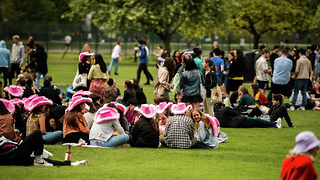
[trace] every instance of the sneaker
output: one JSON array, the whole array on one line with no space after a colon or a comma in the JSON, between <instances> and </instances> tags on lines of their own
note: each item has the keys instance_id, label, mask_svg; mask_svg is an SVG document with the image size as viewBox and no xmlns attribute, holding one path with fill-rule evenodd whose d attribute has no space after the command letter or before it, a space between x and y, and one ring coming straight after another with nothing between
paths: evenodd
<instances>
[{"instance_id":1,"label":"sneaker","mask_svg":"<svg viewBox=\"0 0 320 180\"><path fill-rule=\"evenodd\" d=\"M155 80L151 81L150 85L151 84L152 85L156 83L156 81Z\"/></svg>"},{"instance_id":2,"label":"sneaker","mask_svg":"<svg viewBox=\"0 0 320 180\"><path fill-rule=\"evenodd\" d=\"M54 165L50 163L49 163L43 159L41 159L38 161L35 160L33 165L36 166L43 166L50 167Z\"/></svg>"},{"instance_id":3,"label":"sneaker","mask_svg":"<svg viewBox=\"0 0 320 180\"><path fill-rule=\"evenodd\" d=\"M275 121L276 123L277 128L282 128L282 118L279 118Z\"/></svg>"},{"instance_id":4,"label":"sneaker","mask_svg":"<svg viewBox=\"0 0 320 180\"><path fill-rule=\"evenodd\" d=\"M226 141L228 138L227 134L220 131L218 134L217 141L218 139L218 143L222 143Z\"/></svg>"},{"instance_id":5,"label":"sneaker","mask_svg":"<svg viewBox=\"0 0 320 180\"><path fill-rule=\"evenodd\" d=\"M120 148L130 148L131 147L130 144L126 143L118 146L115 147Z\"/></svg>"},{"instance_id":6,"label":"sneaker","mask_svg":"<svg viewBox=\"0 0 320 180\"><path fill-rule=\"evenodd\" d=\"M150 82L146 82L148 83L144 83L143 85L150 85Z\"/></svg>"},{"instance_id":7,"label":"sneaker","mask_svg":"<svg viewBox=\"0 0 320 180\"><path fill-rule=\"evenodd\" d=\"M120 75L118 73L114 73L116 75Z\"/></svg>"},{"instance_id":8,"label":"sneaker","mask_svg":"<svg viewBox=\"0 0 320 180\"><path fill-rule=\"evenodd\" d=\"M295 110L295 107L293 106L289 106L291 107L287 110Z\"/></svg>"},{"instance_id":9,"label":"sneaker","mask_svg":"<svg viewBox=\"0 0 320 180\"><path fill-rule=\"evenodd\" d=\"M71 163L71 166L88 166L89 164L90 163L86 160L81 160L83 161L78 161Z\"/></svg>"},{"instance_id":10,"label":"sneaker","mask_svg":"<svg viewBox=\"0 0 320 180\"><path fill-rule=\"evenodd\" d=\"M306 107L300 107L299 110L303 110L304 112L305 108Z\"/></svg>"}]
</instances>

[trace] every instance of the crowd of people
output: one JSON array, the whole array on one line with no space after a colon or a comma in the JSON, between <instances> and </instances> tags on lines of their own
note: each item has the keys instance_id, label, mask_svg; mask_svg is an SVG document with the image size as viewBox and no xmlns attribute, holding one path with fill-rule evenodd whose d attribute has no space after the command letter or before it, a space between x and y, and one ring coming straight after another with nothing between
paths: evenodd
<instances>
[{"instance_id":1,"label":"crowd of people","mask_svg":"<svg viewBox=\"0 0 320 180\"><path fill-rule=\"evenodd\" d=\"M217 44L207 58L203 56L201 47L194 48L192 53L175 51L171 57L169 52L158 46L159 53L151 53L158 57L156 81L148 70L148 62L149 51L146 45L146 41L139 40L139 53L135 55L141 59L138 64L137 77L124 82L125 91L123 97L116 85L116 80L109 77L113 63L117 64L113 74L118 75L118 63L123 55L121 51L122 42L118 42L113 51L109 68L101 54L91 53L87 43L79 56L77 72L74 82L66 90L64 103L62 103L64 92L59 88L52 84L52 76L47 75L47 56L43 47L38 43L31 41L26 45L27 54L26 75L20 72L25 60L24 47L19 41L19 36L15 35L13 41L12 56L6 48L4 40L0 42L0 69L3 73L5 98L0 99L0 139L4 141L8 139L13 142L31 142L36 149L28 149L26 154L16 156L10 159L6 158L1 158L0 164L30 165L29 152L34 150L36 157L34 165L50 165L51 163L37 157L42 152L43 144L54 144L61 141L65 143L85 143L92 146L111 147L144 147L155 148L162 147L188 149L188 148L217 149L219 144L227 140L228 136L220 131L220 127L243 128L281 128L284 117L289 127L294 127L286 109L292 110L297 109L297 98L300 90L302 98L299 110L305 110L307 101L306 94L308 86L312 86L310 97L314 104L314 109L318 109L320 94L320 85L318 76L319 53L313 46L308 48L308 58L304 49L294 50L292 55L289 54L289 47L285 47L278 56L279 46L275 46L271 54L269 50L262 46L256 55L255 71L256 76L251 87L252 94L243 85L245 66L244 52L239 48L228 54L228 58L224 58L224 51L219 48ZM146 86L154 82L154 104L147 104L147 99L139 82L141 71L145 73L147 79ZM212 96L215 87L222 91L223 101L213 102ZM292 94L286 89L292 89L293 98L291 106L283 103L284 97ZM0 158L5 156L8 149L0 144ZM266 98L266 91L269 87L269 81L272 76L271 88ZM40 89L39 78L44 77L44 82ZM12 85L13 77L17 77L17 85ZM42 137L42 142L34 141ZM170 100L170 91L174 96ZM9 77L9 87L6 81ZM93 58L94 65L90 65ZM270 68L267 62L270 61Z\"/></svg>"}]
</instances>

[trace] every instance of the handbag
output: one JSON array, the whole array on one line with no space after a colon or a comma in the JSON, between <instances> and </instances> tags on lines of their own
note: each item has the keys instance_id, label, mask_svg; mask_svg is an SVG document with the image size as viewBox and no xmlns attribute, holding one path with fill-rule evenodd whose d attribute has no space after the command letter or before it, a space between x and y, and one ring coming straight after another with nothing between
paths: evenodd
<instances>
[{"instance_id":1,"label":"handbag","mask_svg":"<svg viewBox=\"0 0 320 180\"><path fill-rule=\"evenodd\" d=\"M203 100L206 98L206 90L202 83L202 80L201 75L199 70L200 85L200 94Z\"/></svg>"},{"instance_id":2,"label":"handbag","mask_svg":"<svg viewBox=\"0 0 320 180\"><path fill-rule=\"evenodd\" d=\"M222 102L222 93L220 87L217 85L211 89L211 102L209 103L214 104L220 102ZM210 76L211 82L212 85L212 76Z\"/></svg>"},{"instance_id":3,"label":"handbag","mask_svg":"<svg viewBox=\"0 0 320 180\"><path fill-rule=\"evenodd\" d=\"M173 89L171 89L171 92L175 94L179 94L180 92L180 78L179 73L176 73L176 74L172 80L172 82L174 85Z\"/></svg>"},{"instance_id":4,"label":"handbag","mask_svg":"<svg viewBox=\"0 0 320 180\"><path fill-rule=\"evenodd\" d=\"M73 89L75 89L79 87L87 87L87 75L86 73L80 74L79 73L78 69L75 77L76 78L74 78L72 86L73 86Z\"/></svg>"}]
</instances>

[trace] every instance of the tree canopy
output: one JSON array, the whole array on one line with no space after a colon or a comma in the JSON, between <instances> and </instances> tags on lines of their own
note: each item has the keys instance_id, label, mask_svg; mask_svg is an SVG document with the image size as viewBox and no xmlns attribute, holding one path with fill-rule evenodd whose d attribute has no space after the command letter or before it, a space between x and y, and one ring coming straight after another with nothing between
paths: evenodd
<instances>
[{"instance_id":1,"label":"tree canopy","mask_svg":"<svg viewBox=\"0 0 320 180\"><path fill-rule=\"evenodd\" d=\"M222 10L223 4L223 0L216 0L214 1L208 0L143 0L145 1L137 0L71 0L69 4L72 11L65 14L65 17L71 18L71 19L77 15L84 18L86 14L95 11L93 15L93 23L97 25L102 25L108 29L121 31L134 30L145 32L152 32L158 35L158 36L164 43L166 49L170 50L170 46L171 36L179 30L180 26L184 28L181 30L196 29L197 26L205 26L212 29L217 24L222 23L224 13Z\"/></svg>"}]
</instances>

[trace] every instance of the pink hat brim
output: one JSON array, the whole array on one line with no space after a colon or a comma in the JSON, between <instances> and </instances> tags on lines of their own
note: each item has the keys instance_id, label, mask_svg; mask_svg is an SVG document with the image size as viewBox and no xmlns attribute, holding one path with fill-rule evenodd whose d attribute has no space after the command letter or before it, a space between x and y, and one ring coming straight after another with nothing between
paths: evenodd
<instances>
[{"instance_id":1,"label":"pink hat brim","mask_svg":"<svg viewBox=\"0 0 320 180\"><path fill-rule=\"evenodd\" d=\"M112 120L116 120L120 118L120 115L116 109L109 107L103 107L99 109L96 114L94 118L94 122L98 124L99 124L106 121ZM103 114L104 113L106 112L107 111L111 112L111 116L108 116L108 117Z\"/></svg>"},{"instance_id":2,"label":"pink hat brim","mask_svg":"<svg viewBox=\"0 0 320 180\"><path fill-rule=\"evenodd\" d=\"M69 112L70 111L76 106L81 103L86 102L92 102L92 99L90 98L86 98L82 97L80 98L76 98L76 101L73 97L72 101L69 106L65 111L65 113Z\"/></svg>"},{"instance_id":3,"label":"pink hat brim","mask_svg":"<svg viewBox=\"0 0 320 180\"><path fill-rule=\"evenodd\" d=\"M205 115L210 122L211 124L214 135L215 136L217 137L218 136L220 124L217 118L216 117L212 117L208 114L205 114Z\"/></svg>"},{"instance_id":4,"label":"pink hat brim","mask_svg":"<svg viewBox=\"0 0 320 180\"><path fill-rule=\"evenodd\" d=\"M21 108L21 105L25 104L24 103L21 99L20 99L16 98L10 101L13 105L20 107L18 108Z\"/></svg>"},{"instance_id":5,"label":"pink hat brim","mask_svg":"<svg viewBox=\"0 0 320 180\"><path fill-rule=\"evenodd\" d=\"M124 115L126 112L126 107L122 104L115 101L111 101L113 102L109 102L115 104L116 107L121 110Z\"/></svg>"},{"instance_id":6,"label":"pink hat brim","mask_svg":"<svg viewBox=\"0 0 320 180\"><path fill-rule=\"evenodd\" d=\"M174 104L173 106L172 104L171 111L173 114L184 114L186 112L191 110L192 109L192 105L188 105L185 109L177 109L178 104Z\"/></svg>"},{"instance_id":7,"label":"pink hat brim","mask_svg":"<svg viewBox=\"0 0 320 180\"><path fill-rule=\"evenodd\" d=\"M15 97L21 97L23 95L23 91L24 91L21 87L17 86L16 85L17 91L18 92L12 92L12 88L11 90L10 86L16 86L14 85L10 85L9 87L5 87L4 90L6 92Z\"/></svg>"},{"instance_id":8,"label":"pink hat brim","mask_svg":"<svg viewBox=\"0 0 320 180\"><path fill-rule=\"evenodd\" d=\"M79 57L79 62L81 62L82 58L85 56L90 56L90 57L94 55L94 53L93 53L84 52L80 54Z\"/></svg>"},{"instance_id":9,"label":"pink hat brim","mask_svg":"<svg viewBox=\"0 0 320 180\"><path fill-rule=\"evenodd\" d=\"M4 104L5 105L7 109L11 114L15 112L15 107L11 102L6 99L0 99Z\"/></svg>"},{"instance_id":10,"label":"pink hat brim","mask_svg":"<svg viewBox=\"0 0 320 180\"><path fill-rule=\"evenodd\" d=\"M156 108L156 113L159 114L163 113L165 109L166 111L167 108L171 108L173 104L174 103L170 102L162 109L160 109L160 105L157 105Z\"/></svg>"},{"instance_id":11,"label":"pink hat brim","mask_svg":"<svg viewBox=\"0 0 320 180\"><path fill-rule=\"evenodd\" d=\"M92 93L89 91L85 91L82 90L78 91L71 97L74 98L78 96L82 96L80 97L85 96L90 96Z\"/></svg>"},{"instance_id":12,"label":"pink hat brim","mask_svg":"<svg viewBox=\"0 0 320 180\"><path fill-rule=\"evenodd\" d=\"M152 118L156 116L156 109L154 105L152 104L150 104L147 106L151 108L151 111L148 113L143 112L142 110L137 107L134 108L135 111L137 111L145 117L148 118Z\"/></svg>"},{"instance_id":13,"label":"pink hat brim","mask_svg":"<svg viewBox=\"0 0 320 180\"><path fill-rule=\"evenodd\" d=\"M29 111L31 111L35 108L40 106L49 104L51 105L53 104L52 100L49 99L42 96L40 96L38 97L33 99L30 103L29 107ZM41 98L41 101L37 102L34 104L33 104L34 102L32 101L36 101L38 99Z\"/></svg>"}]
</instances>

